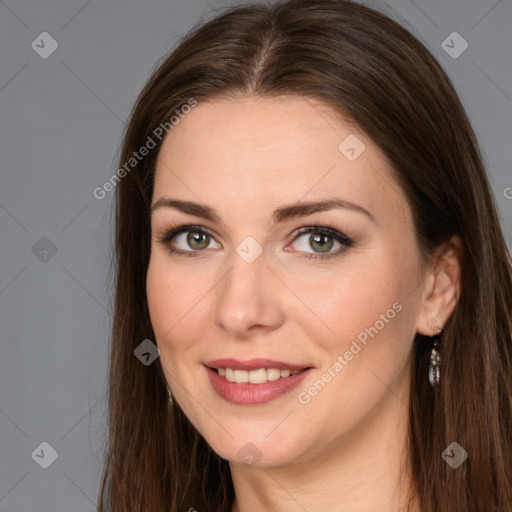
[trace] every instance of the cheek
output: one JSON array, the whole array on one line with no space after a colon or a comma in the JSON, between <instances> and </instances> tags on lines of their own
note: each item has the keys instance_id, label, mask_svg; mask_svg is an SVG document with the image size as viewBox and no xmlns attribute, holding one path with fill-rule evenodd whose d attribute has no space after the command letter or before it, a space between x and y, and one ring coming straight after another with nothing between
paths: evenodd
<instances>
[{"instance_id":1,"label":"cheek","mask_svg":"<svg viewBox=\"0 0 512 512\"><path fill-rule=\"evenodd\" d=\"M414 322L416 307L414 288L418 283L418 269L414 258L397 258L393 250L385 251L381 249L365 257L355 256L352 261L346 261L335 274L337 279L333 280L333 273L326 274L313 280L305 278L295 290L298 296L306 297L305 301L315 315L302 315L305 332L312 332L305 325L306 321L311 327L315 323L319 325L317 343L328 352L331 359L348 350L359 353L357 344L368 357L357 357L362 362L369 357L388 357L395 352L404 355L414 333ZM366 350L372 344L372 350Z\"/></svg>"},{"instance_id":2,"label":"cheek","mask_svg":"<svg viewBox=\"0 0 512 512\"><path fill-rule=\"evenodd\" d=\"M187 310L190 310L190 305L193 301L194 296L193 288L190 283L186 284L185 280L177 278L175 269L171 269L165 262L162 257L157 255L151 258L147 273L146 288L148 304L152 326L159 343L172 336L175 330L179 328L179 322L180 318L186 318Z\"/></svg>"},{"instance_id":3,"label":"cheek","mask_svg":"<svg viewBox=\"0 0 512 512\"><path fill-rule=\"evenodd\" d=\"M176 318L174 309L176 306L172 300L170 277L166 277L166 274L162 270L162 265L152 257L149 264L146 280L146 289L148 305L151 321L156 336L172 327L169 320Z\"/></svg>"},{"instance_id":4,"label":"cheek","mask_svg":"<svg viewBox=\"0 0 512 512\"><path fill-rule=\"evenodd\" d=\"M183 360L192 353L191 348L196 349L205 327L205 320L208 316L209 300L208 293L214 281L210 283L210 279L205 273L189 272L184 268L170 264L165 255L155 254L150 261L147 274L146 285L146 290L151 323L156 337L156 341L162 352L162 361ZM179 353L181 357L167 359L170 355Z\"/></svg>"},{"instance_id":5,"label":"cheek","mask_svg":"<svg viewBox=\"0 0 512 512\"><path fill-rule=\"evenodd\" d=\"M199 292L193 278L184 271L179 266L171 264L169 259L165 253L157 247L153 249L148 268L146 280L146 289L150 310L154 316L156 324L160 325L163 323L168 328L182 316L183 316L190 307Z\"/></svg>"}]
</instances>

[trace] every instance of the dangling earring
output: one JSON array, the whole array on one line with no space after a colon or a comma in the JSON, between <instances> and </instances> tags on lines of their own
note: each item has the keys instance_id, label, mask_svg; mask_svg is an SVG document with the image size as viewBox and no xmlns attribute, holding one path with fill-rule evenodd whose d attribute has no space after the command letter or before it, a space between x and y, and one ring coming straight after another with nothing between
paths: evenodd
<instances>
[{"instance_id":1,"label":"dangling earring","mask_svg":"<svg viewBox=\"0 0 512 512\"><path fill-rule=\"evenodd\" d=\"M440 340L438 333L433 338L433 342L430 355L429 376L429 381L432 387L434 387L439 384L440 380L440 369L442 361L441 355L439 351L438 345ZM441 332L441 330L438 331Z\"/></svg>"},{"instance_id":2,"label":"dangling earring","mask_svg":"<svg viewBox=\"0 0 512 512\"><path fill-rule=\"evenodd\" d=\"M169 402L172 403L173 401L172 395L169 387L167 385L166 388L167 386L167 390L169 397Z\"/></svg>"}]
</instances>

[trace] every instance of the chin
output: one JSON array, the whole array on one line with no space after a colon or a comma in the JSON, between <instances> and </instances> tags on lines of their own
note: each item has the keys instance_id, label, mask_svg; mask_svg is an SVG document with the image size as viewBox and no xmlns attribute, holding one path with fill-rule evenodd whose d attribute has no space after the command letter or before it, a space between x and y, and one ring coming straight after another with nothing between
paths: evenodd
<instances>
[{"instance_id":1,"label":"chin","mask_svg":"<svg viewBox=\"0 0 512 512\"><path fill-rule=\"evenodd\" d=\"M271 440L260 434L252 436L250 435L231 438L228 434L224 439L212 442L207 437L206 439L213 451L222 458L233 464L242 464L251 467L256 467L264 469L273 468L290 465L296 460L298 454L296 448L301 442L293 443L288 437L288 444L284 445L282 439L275 439Z\"/></svg>"}]
</instances>

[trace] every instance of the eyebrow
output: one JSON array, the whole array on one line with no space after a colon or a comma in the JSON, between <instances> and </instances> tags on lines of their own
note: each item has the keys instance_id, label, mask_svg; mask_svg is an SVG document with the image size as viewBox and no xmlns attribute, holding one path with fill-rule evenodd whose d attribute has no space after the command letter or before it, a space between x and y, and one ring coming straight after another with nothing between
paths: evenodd
<instances>
[{"instance_id":1,"label":"eyebrow","mask_svg":"<svg viewBox=\"0 0 512 512\"><path fill-rule=\"evenodd\" d=\"M291 220L295 218L304 216L319 212L330 210L336 208L344 208L359 212L365 215L375 222L375 218L368 210L357 204L336 198L328 198L324 200L309 202L300 202L279 207L273 212L272 221L273 225ZM216 222L221 222L221 218L214 209L207 205L195 202L162 197L155 202L151 208L151 213L161 208L172 208L188 214Z\"/></svg>"}]
</instances>

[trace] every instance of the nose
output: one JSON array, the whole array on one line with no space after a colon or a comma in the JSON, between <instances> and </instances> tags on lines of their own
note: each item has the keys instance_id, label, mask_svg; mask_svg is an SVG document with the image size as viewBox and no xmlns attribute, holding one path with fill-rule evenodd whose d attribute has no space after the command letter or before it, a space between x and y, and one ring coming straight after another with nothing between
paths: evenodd
<instances>
[{"instance_id":1,"label":"nose","mask_svg":"<svg viewBox=\"0 0 512 512\"><path fill-rule=\"evenodd\" d=\"M269 332L279 327L284 322L284 311L279 298L283 296L277 291L282 284L268 267L268 263L264 250L255 260L250 263L245 260L237 253L233 252L230 263L230 268L225 277L216 288L214 315L214 323L226 333L237 338L247 338L256 333Z\"/></svg>"}]
</instances>

